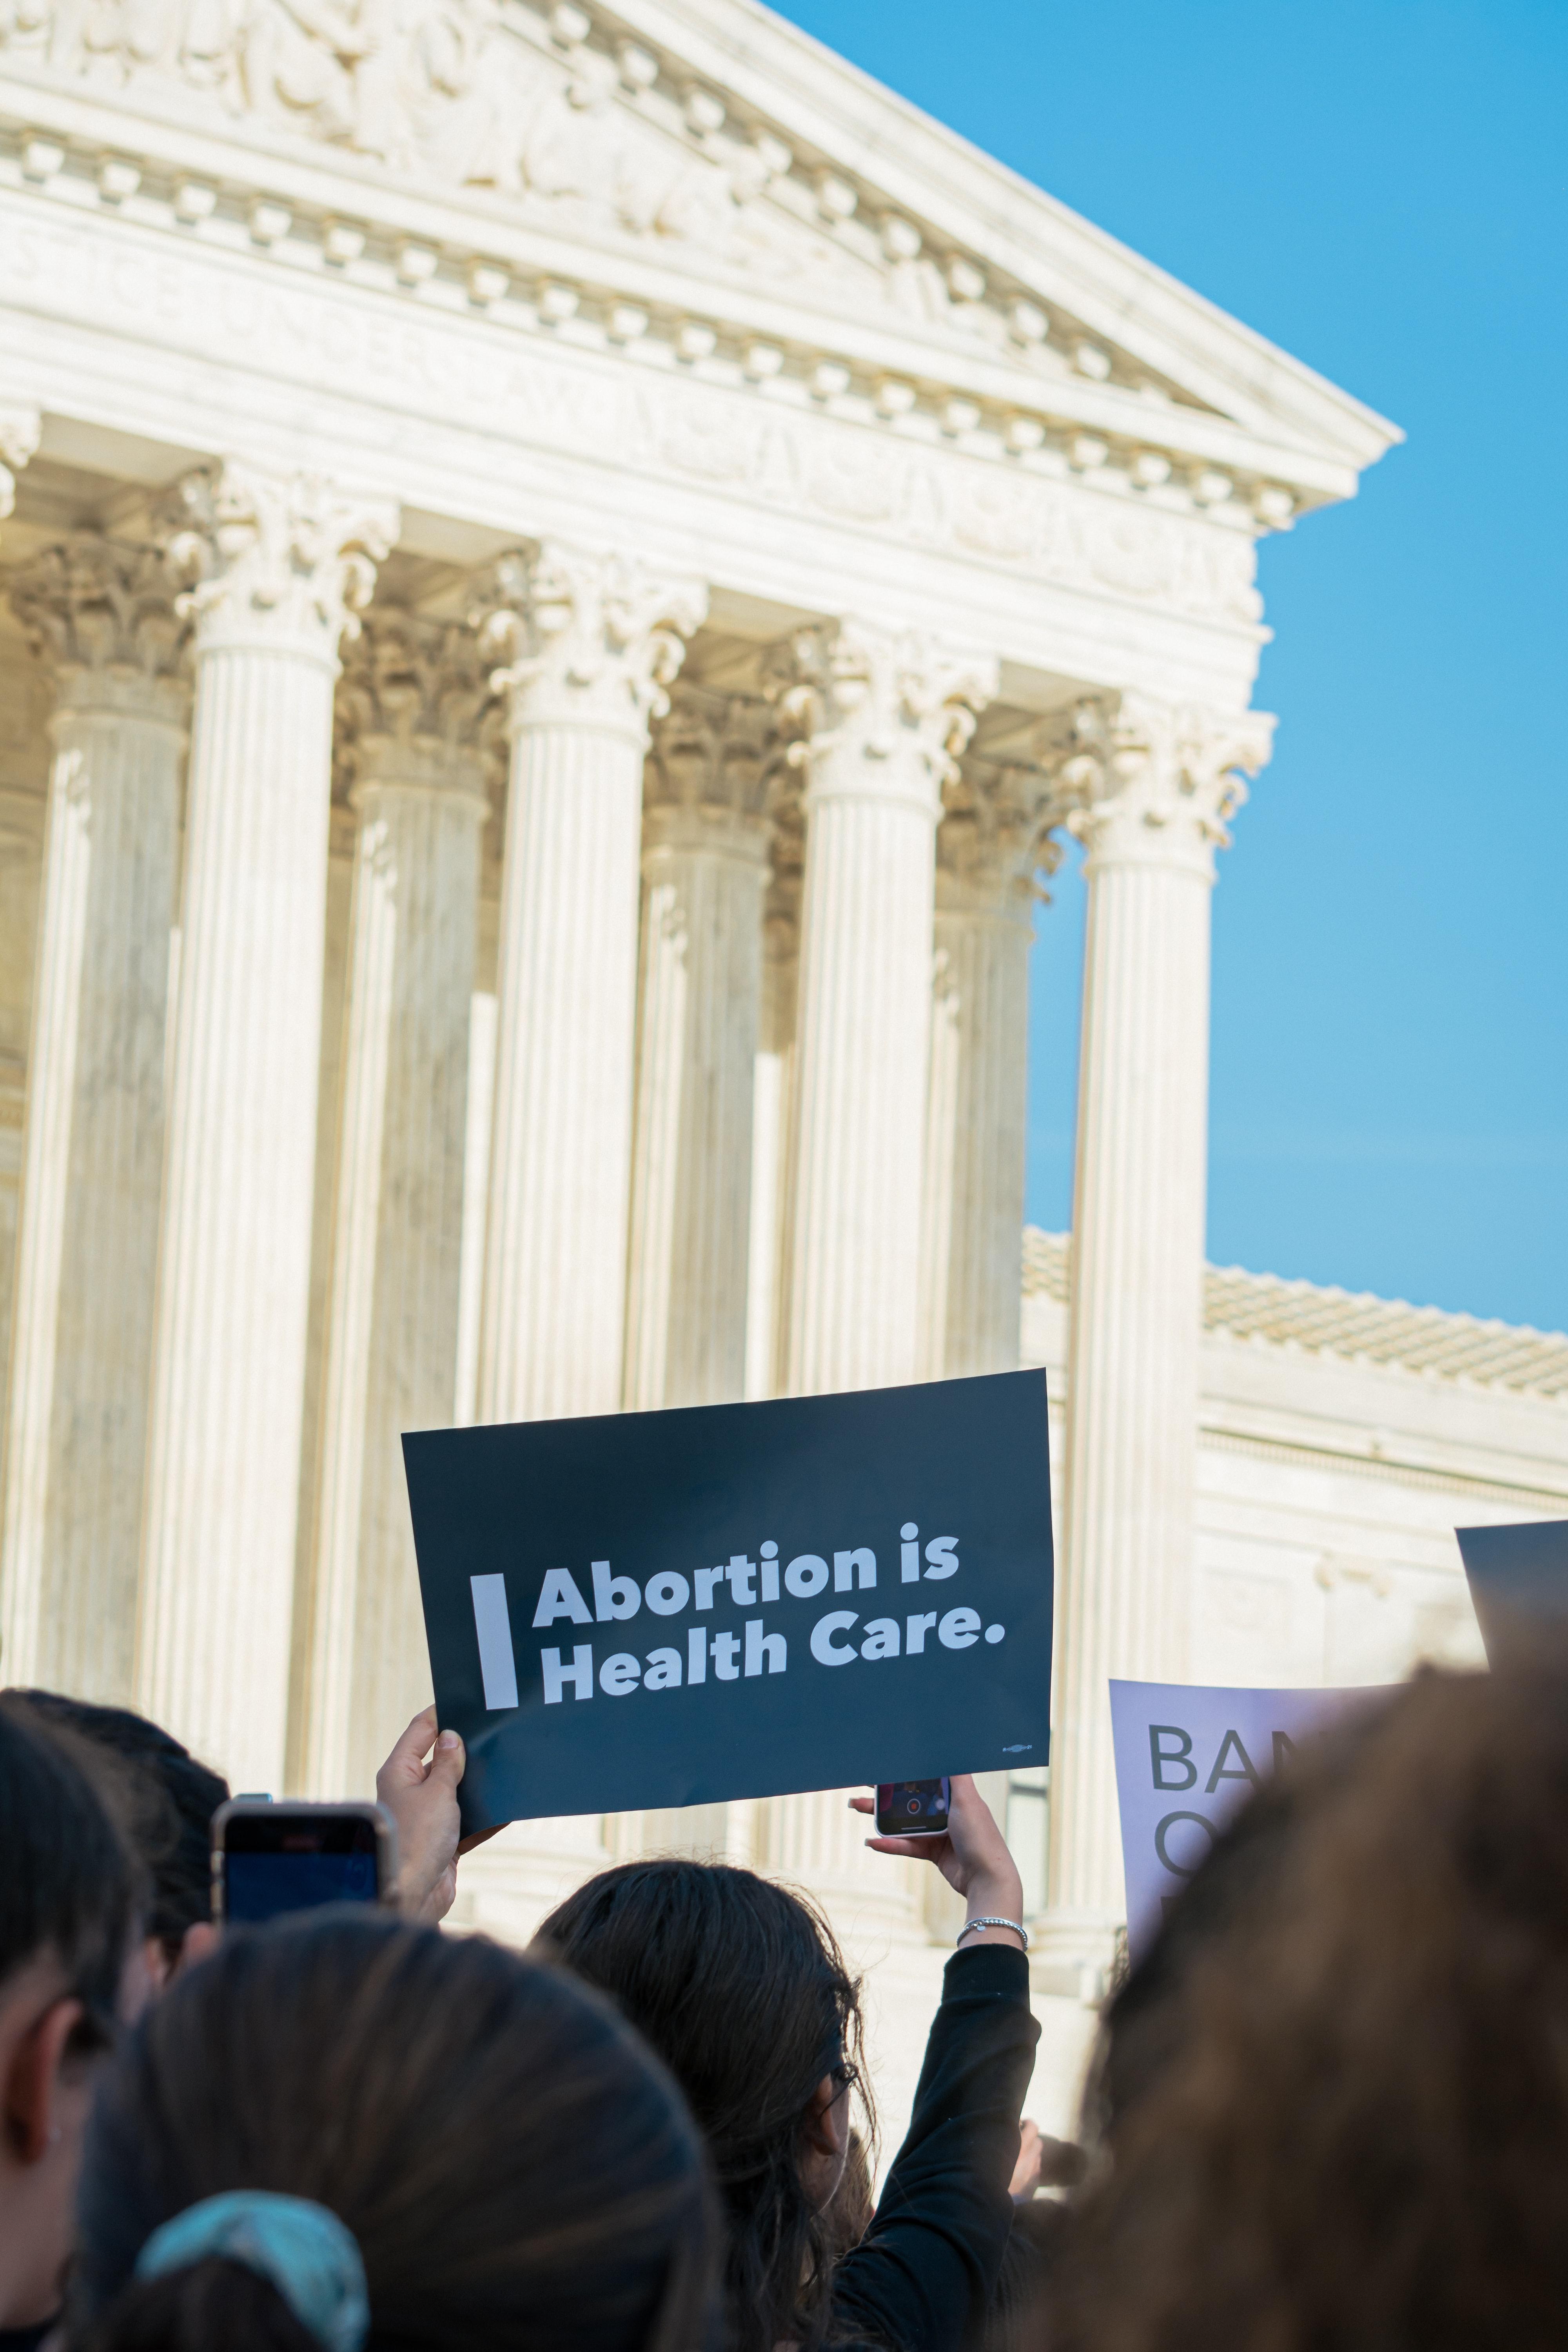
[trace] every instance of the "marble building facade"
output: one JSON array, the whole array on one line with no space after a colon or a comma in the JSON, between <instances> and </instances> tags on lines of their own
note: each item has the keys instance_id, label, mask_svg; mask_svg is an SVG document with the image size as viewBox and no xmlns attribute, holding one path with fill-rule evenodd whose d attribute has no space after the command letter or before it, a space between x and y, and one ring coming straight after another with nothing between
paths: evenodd
<instances>
[{"instance_id":1,"label":"marble building facade","mask_svg":"<svg viewBox=\"0 0 1568 2352\"><path fill-rule=\"evenodd\" d=\"M0 35L0 1314L8 1330L0 1673L145 1706L247 1788L354 1790L426 1691L397 1438L401 1429L865 1386L1047 1360L1062 1404L1054 1782L1011 1791L1020 1839L1037 1840L1038 1992L1054 2021L1041 2094L1061 2104L1121 1906L1104 1678L1279 1656L1281 1680L1341 1671L1296 1625L1314 1594L1379 1591L1360 1540L1300 1533L1366 1424L1403 1430L1404 1376L1259 1327L1228 1354L1203 1270L1210 894L1231 817L1268 758L1271 721L1248 701L1263 630L1255 545L1342 498L1397 436L1381 418L747 0L416 0L395 14L348 0L14 2ZM465 1865L465 1916L513 1934L604 1856L679 1841L744 1856L817 1886L873 1970L892 2110L949 1923L916 1870L868 1864L833 1793L709 1813L520 1828ZM1037 901L1067 834L1083 843L1089 896L1074 1252L1022 1237L1026 963ZM1568 1457L1539 1341L1528 1381L1422 1371L1421 1400L1486 1388L1484 1436L1422 1422L1423 1478L1471 1480L1477 1515L1531 1516ZM1464 1637L1452 1560L1419 1567L1436 1580L1387 1656ZM1357 1468L1362 1497L1396 1489L1390 1455Z\"/></svg>"}]
</instances>

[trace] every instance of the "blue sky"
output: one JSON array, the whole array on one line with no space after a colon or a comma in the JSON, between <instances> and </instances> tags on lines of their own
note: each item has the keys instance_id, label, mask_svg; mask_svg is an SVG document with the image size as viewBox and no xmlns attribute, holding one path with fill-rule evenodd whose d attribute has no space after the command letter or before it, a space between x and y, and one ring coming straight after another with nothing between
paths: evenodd
<instances>
[{"instance_id":1,"label":"blue sky","mask_svg":"<svg viewBox=\"0 0 1568 2352\"><path fill-rule=\"evenodd\" d=\"M1394 420L1409 438L1365 478L1360 498L1264 544L1259 580L1275 632L1254 698L1281 719L1275 756L1241 815L1215 897L1209 1251L1214 1260L1568 1329L1568 500L1563 388L1568 380L1568 12L1559 0L1100 0L1093 9L1021 0L960 11L948 0L788 0L781 12ZM1033 973L1028 1212L1048 1226L1068 1220L1083 892L1068 866L1041 921Z\"/></svg>"}]
</instances>

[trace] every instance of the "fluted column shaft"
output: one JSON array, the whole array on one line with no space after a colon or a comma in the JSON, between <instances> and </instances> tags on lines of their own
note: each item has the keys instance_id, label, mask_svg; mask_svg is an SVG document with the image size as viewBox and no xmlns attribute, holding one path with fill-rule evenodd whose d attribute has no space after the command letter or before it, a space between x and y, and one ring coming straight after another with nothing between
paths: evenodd
<instances>
[{"instance_id":1,"label":"fluted column shaft","mask_svg":"<svg viewBox=\"0 0 1568 2352\"><path fill-rule=\"evenodd\" d=\"M405 1722L430 1698L423 1618L401 1455L401 1433L450 1422L456 1378L469 1026L475 959L480 830L488 810L473 751L426 737L363 734L353 750L359 827L353 902L342 1118L326 1385L308 1777L313 1794L369 1794L378 1764Z\"/></svg>"},{"instance_id":2,"label":"fluted column shaft","mask_svg":"<svg viewBox=\"0 0 1568 2352\"><path fill-rule=\"evenodd\" d=\"M44 1685L100 1702L126 1704L132 1693L147 1398L163 1152L166 1004L188 688L177 675L179 628L154 555L87 536L29 564L12 592L22 618L56 653L58 685L33 1014L5 1484L3 1653L7 1680Z\"/></svg>"},{"instance_id":3,"label":"fluted column shaft","mask_svg":"<svg viewBox=\"0 0 1568 2352\"><path fill-rule=\"evenodd\" d=\"M798 926L793 911L784 922L771 919L765 924L758 1048L754 1066L749 1244L745 1392L747 1399L763 1399L780 1392L785 1374L782 1341L787 1320L782 1286L787 1255L798 959Z\"/></svg>"},{"instance_id":4,"label":"fluted column shaft","mask_svg":"<svg viewBox=\"0 0 1568 2352\"><path fill-rule=\"evenodd\" d=\"M1066 1537L1058 1586L1049 1893L1055 1935L1101 1934L1125 1915L1107 1685L1110 1676L1180 1681L1188 1670L1205 1197L1211 892L1225 817L1244 793L1234 770L1257 767L1267 753L1267 723L1246 715L1227 725L1126 698L1079 777L1080 805L1072 824L1085 840L1089 895L1077 1147L1068 1396Z\"/></svg>"},{"instance_id":5,"label":"fluted column shaft","mask_svg":"<svg viewBox=\"0 0 1568 2352\"><path fill-rule=\"evenodd\" d=\"M928 645L847 624L814 648L804 708L810 727L793 1137L794 1177L789 1231L787 1387L795 1394L893 1384L917 1377L922 1164L930 1041L935 830L952 749L973 727L973 707L994 690L994 672L943 658Z\"/></svg>"},{"instance_id":6,"label":"fluted column shaft","mask_svg":"<svg viewBox=\"0 0 1568 2352\"><path fill-rule=\"evenodd\" d=\"M762 980L763 891L767 878L767 830L762 814L765 707L680 687L668 717L657 726L645 779L642 909L625 1401L629 1410L737 1401L744 1391L754 1082Z\"/></svg>"},{"instance_id":7,"label":"fluted column shaft","mask_svg":"<svg viewBox=\"0 0 1568 2352\"><path fill-rule=\"evenodd\" d=\"M628 1277L625 1402L629 1410L736 1401L743 1392L753 1087L761 978L761 897L765 877L765 836L756 822L684 809L653 809L646 817L638 1027L638 1060Z\"/></svg>"},{"instance_id":8,"label":"fluted column shaft","mask_svg":"<svg viewBox=\"0 0 1568 2352\"><path fill-rule=\"evenodd\" d=\"M976 885L939 872L922 1252L922 1370L931 1379L1016 1369L1019 1353L1026 1134L1028 961L1032 934L1030 899L1010 873Z\"/></svg>"},{"instance_id":9,"label":"fluted column shaft","mask_svg":"<svg viewBox=\"0 0 1568 2352\"><path fill-rule=\"evenodd\" d=\"M481 1421L534 1419L616 1411L622 1402L626 1239L631 1164L642 791L648 720L706 604L700 589L652 579L625 561L551 549L512 568L493 628L512 659L505 677L512 748L499 951L497 1062L479 1389Z\"/></svg>"},{"instance_id":10,"label":"fluted column shaft","mask_svg":"<svg viewBox=\"0 0 1568 2352\"><path fill-rule=\"evenodd\" d=\"M874 801L832 795L812 799L803 916L788 1344L788 1392L815 1393L897 1383L915 1377L921 1139L929 1041L934 806L915 799Z\"/></svg>"},{"instance_id":11,"label":"fluted column shaft","mask_svg":"<svg viewBox=\"0 0 1568 2352\"><path fill-rule=\"evenodd\" d=\"M283 1769L310 1251L333 688L347 601L369 596L369 562L349 551L385 551L396 515L350 505L325 486L232 467L188 485L189 518L174 551L207 573L196 593L196 681L189 776L183 929L169 1116L136 1676L138 1704L251 1790L278 1785Z\"/></svg>"}]
</instances>

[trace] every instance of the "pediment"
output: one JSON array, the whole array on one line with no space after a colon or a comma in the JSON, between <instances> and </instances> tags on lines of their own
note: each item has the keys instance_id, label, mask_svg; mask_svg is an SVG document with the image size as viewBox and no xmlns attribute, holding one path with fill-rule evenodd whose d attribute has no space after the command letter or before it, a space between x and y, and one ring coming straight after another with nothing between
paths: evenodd
<instances>
[{"instance_id":1,"label":"pediment","mask_svg":"<svg viewBox=\"0 0 1568 2352\"><path fill-rule=\"evenodd\" d=\"M603 252L613 293L615 256L668 265L696 279L750 289L758 300L888 333L917 378L978 369L989 398L1018 397L1123 436L1180 443L1174 417L1210 418L1352 467L1382 453L1394 429L749 0L624 0L615 20L563 0L15 0L0 13L0 67L242 131L247 144L293 154L334 151L406 192L460 192L488 200L510 219ZM1129 265L1145 298L1142 316L1123 283Z\"/></svg>"},{"instance_id":2,"label":"pediment","mask_svg":"<svg viewBox=\"0 0 1568 2352\"><path fill-rule=\"evenodd\" d=\"M170 90L286 144L305 140L380 163L411 187L491 190L528 216L577 236L634 241L757 274L780 292L802 287L850 306L886 302L907 312L930 313L932 298L917 272L883 255L874 235L836 235L812 215L812 191L796 184L788 150L759 126L733 122L715 92L682 89L665 61L626 41L613 46L577 8L534 9L519 0L35 0L10 22L0 15L0 55L132 97Z\"/></svg>"}]
</instances>

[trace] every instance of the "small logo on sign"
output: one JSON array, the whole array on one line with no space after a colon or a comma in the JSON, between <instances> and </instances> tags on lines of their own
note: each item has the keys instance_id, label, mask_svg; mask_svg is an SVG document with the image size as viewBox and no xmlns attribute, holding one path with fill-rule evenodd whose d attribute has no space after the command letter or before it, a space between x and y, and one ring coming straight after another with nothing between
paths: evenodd
<instances>
[{"instance_id":1,"label":"small logo on sign","mask_svg":"<svg viewBox=\"0 0 1568 2352\"><path fill-rule=\"evenodd\" d=\"M1033 1743L1020 1743L1003 1748L1002 1753L1011 1754L1027 1752L1032 1747Z\"/></svg>"}]
</instances>

